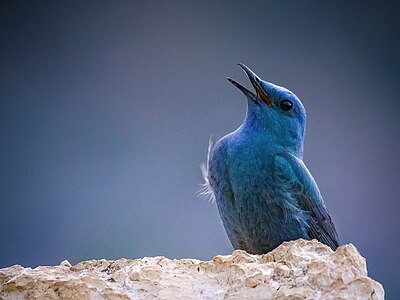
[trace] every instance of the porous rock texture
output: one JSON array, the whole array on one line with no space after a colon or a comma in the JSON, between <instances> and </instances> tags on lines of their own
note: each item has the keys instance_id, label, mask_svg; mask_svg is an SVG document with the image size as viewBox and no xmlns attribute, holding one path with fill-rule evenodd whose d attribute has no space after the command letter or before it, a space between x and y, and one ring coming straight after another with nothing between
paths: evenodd
<instances>
[{"instance_id":1,"label":"porous rock texture","mask_svg":"<svg viewBox=\"0 0 400 300\"><path fill-rule=\"evenodd\" d=\"M146 257L141 259L97 260L84 261L72 266L66 260L57 266L40 266L34 269L26 268L16 265L0 270L0 299L164 299L384 299L384 291L381 284L367 277L366 262L353 245L349 244L340 247L334 252L328 247L314 240L309 241L301 240L286 242L269 253L262 255L251 255L239 250L225 256L216 256L210 261L202 261L194 259L171 260L164 257Z\"/></svg>"}]
</instances>

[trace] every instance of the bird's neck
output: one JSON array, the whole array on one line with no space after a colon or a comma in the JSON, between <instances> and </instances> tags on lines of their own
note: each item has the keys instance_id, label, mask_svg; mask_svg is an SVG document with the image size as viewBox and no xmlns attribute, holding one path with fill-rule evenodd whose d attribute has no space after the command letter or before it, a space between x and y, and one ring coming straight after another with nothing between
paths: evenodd
<instances>
[{"instance_id":1,"label":"bird's neck","mask_svg":"<svg viewBox=\"0 0 400 300\"><path fill-rule=\"evenodd\" d=\"M251 143L256 143L261 146L267 148L269 153L273 154L277 154L281 152L288 152L301 159L303 158L303 152L304 146L303 141L304 137L303 135L299 136L298 132L288 130L283 135L281 129L275 123L263 116L258 115L256 112L248 110L244 121L238 130L240 135Z\"/></svg>"}]
</instances>

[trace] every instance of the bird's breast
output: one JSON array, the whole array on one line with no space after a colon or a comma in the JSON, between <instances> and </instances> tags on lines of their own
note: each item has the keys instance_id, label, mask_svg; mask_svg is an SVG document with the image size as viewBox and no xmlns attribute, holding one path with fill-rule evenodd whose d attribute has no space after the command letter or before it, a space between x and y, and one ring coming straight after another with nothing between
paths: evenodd
<instances>
[{"instance_id":1,"label":"bird's breast","mask_svg":"<svg viewBox=\"0 0 400 300\"><path fill-rule=\"evenodd\" d=\"M228 171L234 194L244 196L248 199L250 195L257 195L263 198L268 198L268 194L270 194L272 186L273 164L271 150L268 143L255 140L239 140L229 147L227 161Z\"/></svg>"}]
</instances>

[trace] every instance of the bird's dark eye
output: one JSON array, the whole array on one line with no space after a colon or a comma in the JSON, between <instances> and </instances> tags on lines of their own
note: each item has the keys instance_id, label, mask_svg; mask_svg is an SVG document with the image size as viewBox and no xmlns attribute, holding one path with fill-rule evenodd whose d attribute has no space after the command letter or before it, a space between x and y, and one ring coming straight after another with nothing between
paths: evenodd
<instances>
[{"instance_id":1,"label":"bird's dark eye","mask_svg":"<svg viewBox=\"0 0 400 300\"><path fill-rule=\"evenodd\" d=\"M284 99L286 100L282 100L280 103L280 108L285 111L287 111L291 109L293 105L291 101Z\"/></svg>"},{"instance_id":2,"label":"bird's dark eye","mask_svg":"<svg viewBox=\"0 0 400 300\"><path fill-rule=\"evenodd\" d=\"M259 83L260 83L260 79L257 77L255 77L256 82Z\"/></svg>"}]
</instances>

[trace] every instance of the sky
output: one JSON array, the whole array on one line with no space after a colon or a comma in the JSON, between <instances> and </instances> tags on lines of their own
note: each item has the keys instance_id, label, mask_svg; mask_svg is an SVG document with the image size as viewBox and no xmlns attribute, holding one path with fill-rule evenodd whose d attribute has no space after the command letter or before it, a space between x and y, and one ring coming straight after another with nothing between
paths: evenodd
<instances>
[{"instance_id":1,"label":"sky","mask_svg":"<svg viewBox=\"0 0 400 300\"><path fill-rule=\"evenodd\" d=\"M262 78L290 89L301 99L308 113L304 160L317 182L339 233L340 244L353 243L367 260L369 275L383 284L389 300L397 292L400 238L398 213L400 208L399 67L399 5L393 1L143 1L0 1L0 227L0 268L19 263L24 266L53 265L67 259L72 263L90 259L114 259L161 255L171 258L189 257L207 260L218 254L229 254L232 250L218 215L216 205L198 197L196 192L203 181L199 166L206 158L209 136L222 136L236 129L243 122L246 106L243 95L226 80L227 75L249 87L248 79L236 64L245 63Z\"/></svg>"}]
</instances>

